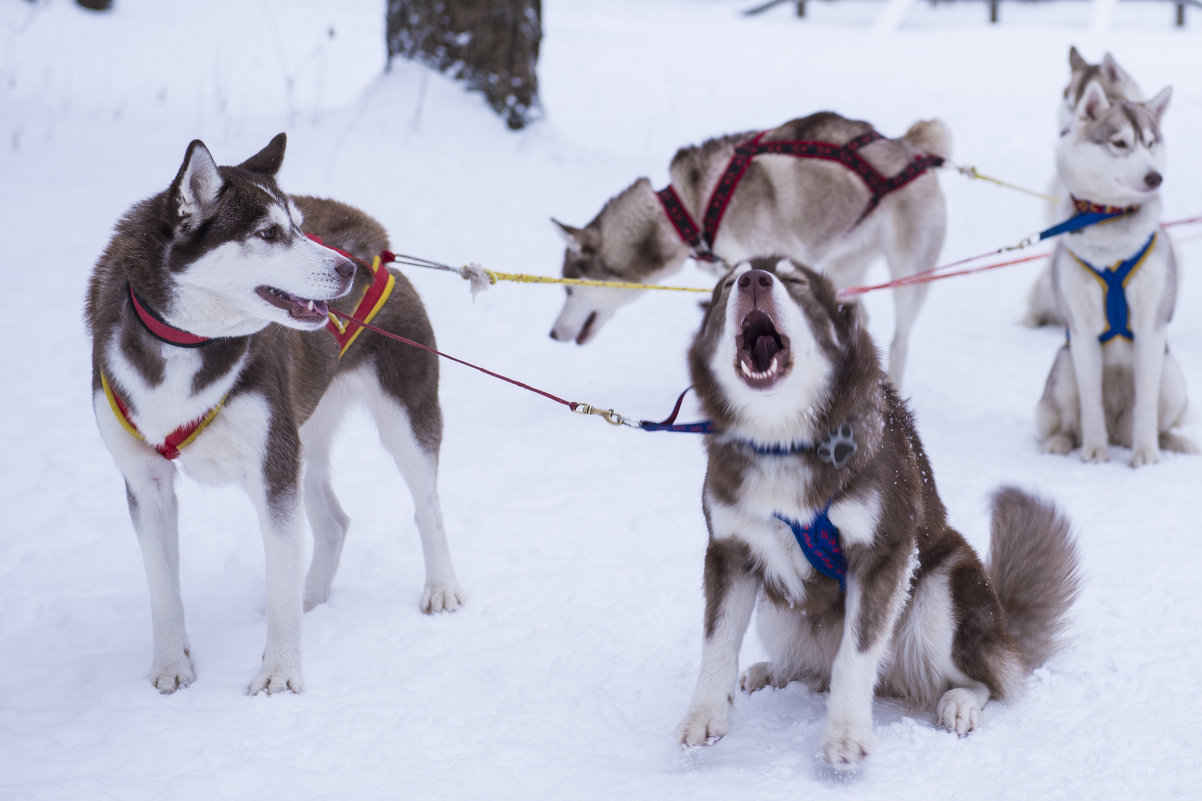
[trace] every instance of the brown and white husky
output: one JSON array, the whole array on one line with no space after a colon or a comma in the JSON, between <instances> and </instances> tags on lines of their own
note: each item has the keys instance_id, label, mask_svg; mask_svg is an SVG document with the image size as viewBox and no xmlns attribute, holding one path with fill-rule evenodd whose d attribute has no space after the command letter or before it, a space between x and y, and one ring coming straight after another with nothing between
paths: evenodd
<instances>
[{"instance_id":1,"label":"brown and white husky","mask_svg":"<svg viewBox=\"0 0 1202 801\"><path fill-rule=\"evenodd\" d=\"M180 591L175 464L201 482L235 482L247 492L256 508L265 545L267 636L261 667L249 692L301 691L301 611L327 600L349 522L329 485L331 439L350 401L364 400L412 493L427 567L423 611L454 611L464 600L446 542L435 483L442 426L435 355L331 324L330 308L376 315L374 322L430 346L434 336L418 296L402 274L358 265L332 247L367 262L389 246L383 226L357 209L331 200L285 195L275 181L286 147L282 133L259 152L238 166L217 166L203 142L193 141L169 189L137 204L123 216L91 276L85 314L93 339L93 403L100 433L123 476L131 519L142 551L151 597L154 655L148 679L165 694L195 680ZM305 511L315 538L312 563L305 581L302 562Z\"/></svg>"},{"instance_id":2,"label":"brown and white husky","mask_svg":"<svg viewBox=\"0 0 1202 801\"><path fill-rule=\"evenodd\" d=\"M991 554L985 565L950 523L910 413L881 369L858 304L840 302L829 279L789 260L774 257L738 264L716 287L689 355L693 383L716 432L710 437L702 506L710 530L704 570L704 642L697 686L677 735L683 746L707 745L727 733L737 683L748 693L798 680L830 695L821 752L838 769L859 764L873 747L872 710L874 692L897 696L933 713L937 724L962 735L976 728L987 699L1014 697L1028 672L1052 653L1066 612L1077 593L1077 554L1067 521L1052 504L1010 487L994 495ZM737 654L757 602L759 635L772 661L753 665L739 678Z\"/></svg>"}]
</instances>

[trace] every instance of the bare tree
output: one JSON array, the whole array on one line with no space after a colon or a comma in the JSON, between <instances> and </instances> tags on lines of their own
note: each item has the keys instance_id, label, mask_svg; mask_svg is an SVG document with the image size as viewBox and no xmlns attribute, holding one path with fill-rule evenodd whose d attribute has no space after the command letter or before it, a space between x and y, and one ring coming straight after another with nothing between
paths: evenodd
<instances>
[{"instance_id":1,"label":"bare tree","mask_svg":"<svg viewBox=\"0 0 1202 801\"><path fill-rule=\"evenodd\" d=\"M493 109L504 118L511 129L520 129L539 117L538 87L536 70L541 34L541 0L388 0L386 14L389 63L395 55L414 59L466 82L470 88L482 92Z\"/></svg>"}]
</instances>

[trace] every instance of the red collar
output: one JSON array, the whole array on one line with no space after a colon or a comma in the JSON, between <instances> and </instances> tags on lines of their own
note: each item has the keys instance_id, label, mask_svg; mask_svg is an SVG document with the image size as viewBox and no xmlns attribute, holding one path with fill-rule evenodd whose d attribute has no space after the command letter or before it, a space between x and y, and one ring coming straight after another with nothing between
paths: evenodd
<instances>
[{"instance_id":1,"label":"red collar","mask_svg":"<svg viewBox=\"0 0 1202 801\"><path fill-rule=\"evenodd\" d=\"M1098 213L1114 215L1133 213L1140 209L1139 204L1125 207L1097 203L1070 195L1075 214Z\"/></svg>"},{"instance_id":2,"label":"red collar","mask_svg":"<svg viewBox=\"0 0 1202 801\"><path fill-rule=\"evenodd\" d=\"M181 347L197 347L210 343L213 339L196 335L177 328L169 324L153 311L149 307L137 294L131 286L127 284L131 301L136 317L146 330L161 341Z\"/></svg>"}]
</instances>

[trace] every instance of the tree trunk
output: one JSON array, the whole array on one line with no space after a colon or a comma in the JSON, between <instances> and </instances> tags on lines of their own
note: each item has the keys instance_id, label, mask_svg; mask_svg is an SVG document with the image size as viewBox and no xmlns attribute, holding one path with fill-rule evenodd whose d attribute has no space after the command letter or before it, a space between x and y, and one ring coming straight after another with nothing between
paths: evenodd
<instances>
[{"instance_id":1,"label":"tree trunk","mask_svg":"<svg viewBox=\"0 0 1202 801\"><path fill-rule=\"evenodd\" d=\"M520 129L539 117L539 106L536 68L541 35L541 0L388 0L386 13L388 57L401 56L419 61L467 83L469 87L482 92L493 109L504 118L511 129Z\"/></svg>"}]
</instances>

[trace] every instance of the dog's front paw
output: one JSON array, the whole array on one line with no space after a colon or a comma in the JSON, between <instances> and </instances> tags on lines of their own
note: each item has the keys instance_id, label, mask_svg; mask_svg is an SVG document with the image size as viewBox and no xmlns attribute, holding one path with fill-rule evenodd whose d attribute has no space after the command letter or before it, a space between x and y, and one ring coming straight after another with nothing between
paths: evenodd
<instances>
[{"instance_id":1,"label":"dog's front paw","mask_svg":"<svg viewBox=\"0 0 1202 801\"><path fill-rule=\"evenodd\" d=\"M953 688L945 693L940 700L937 707L937 720L939 726L955 733L960 736L964 736L975 729L980 722L981 707L976 696L970 691L964 688Z\"/></svg>"},{"instance_id":2,"label":"dog's front paw","mask_svg":"<svg viewBox=\"0 0 1202 801\"><path fill-rule=\"evenodd\" d=\"M1082 447L1080 457L1083 462L1088 463L1104 463L1109 461L1109 449L1107 445L1104 444L1100 445L1086 445Z\"/></svg>"},{"instance_id":3,"label":"dog's front paw","mask_svg":"<svg viewBox=\"0 0 1202 801\"><path fill-rule=\"evenodd\" d=\"M426 614L445 612L449 613L457 611L464 603L466 597L464 591L455 579L438 583L428 583L424 590L420 609Z\"/></svg>"},{"instance_id":4,"label":"dog's front paw","mask_svg":"<svg viewBox=\"0 0 1202 801\"><path fill-rule=\"evenodd\" d=\"M185 650L178 658L161 663L156 663L152 668L148 678L160 693L166 695L188 686L195 680L195 673L188 654Z\"/></svg>"},{"instance_id":5,"label":"dog's front paw","mask_svg":"<svg viewBox=\"0 0 1202 801\"><path fill-rule=\"evenodd\" d=\"M684 747L708 746L716 742L727 733L729 722L729 704L716 708L692 708L677 728L677 740Z\"/></svg>"},{"instance_id":6,"label":"dog's front paw","mask_svg":"<svg viewBox=\"0 0 1202 801\"><path fill-rule=\"evenodd\" d=\"M821 744L822 754L831 766L839 770L847 770L859 767L869 753L874 743L874 736L870 726L860 726L844 722L837 724L828 722Z\"/></svg>"},{"instance_id":7,"label":"dog's front paw","mask_svg":"<svg viewBox=\"0 0 1202 801\"><path fill-rule=\"evenodd\" d=\"M1132 468L1158 463L1160 459L1159 449L1155 447L1145 447L1134 450L1131 458L1129 464Z\"/></svg>"},{"instance_id":8,"label":"dog's front paw","mask_svg":"<svg viewBox=\"0 0 1202 801\"><path fill-rule=\"evenodd\" d=\"M270 695L285 692L302 693L304 683L299 668L289 668L282 666L269 667L266 664L248 688L248 694L253 696L265 691Z\"/></svg>"}]
</instances>

